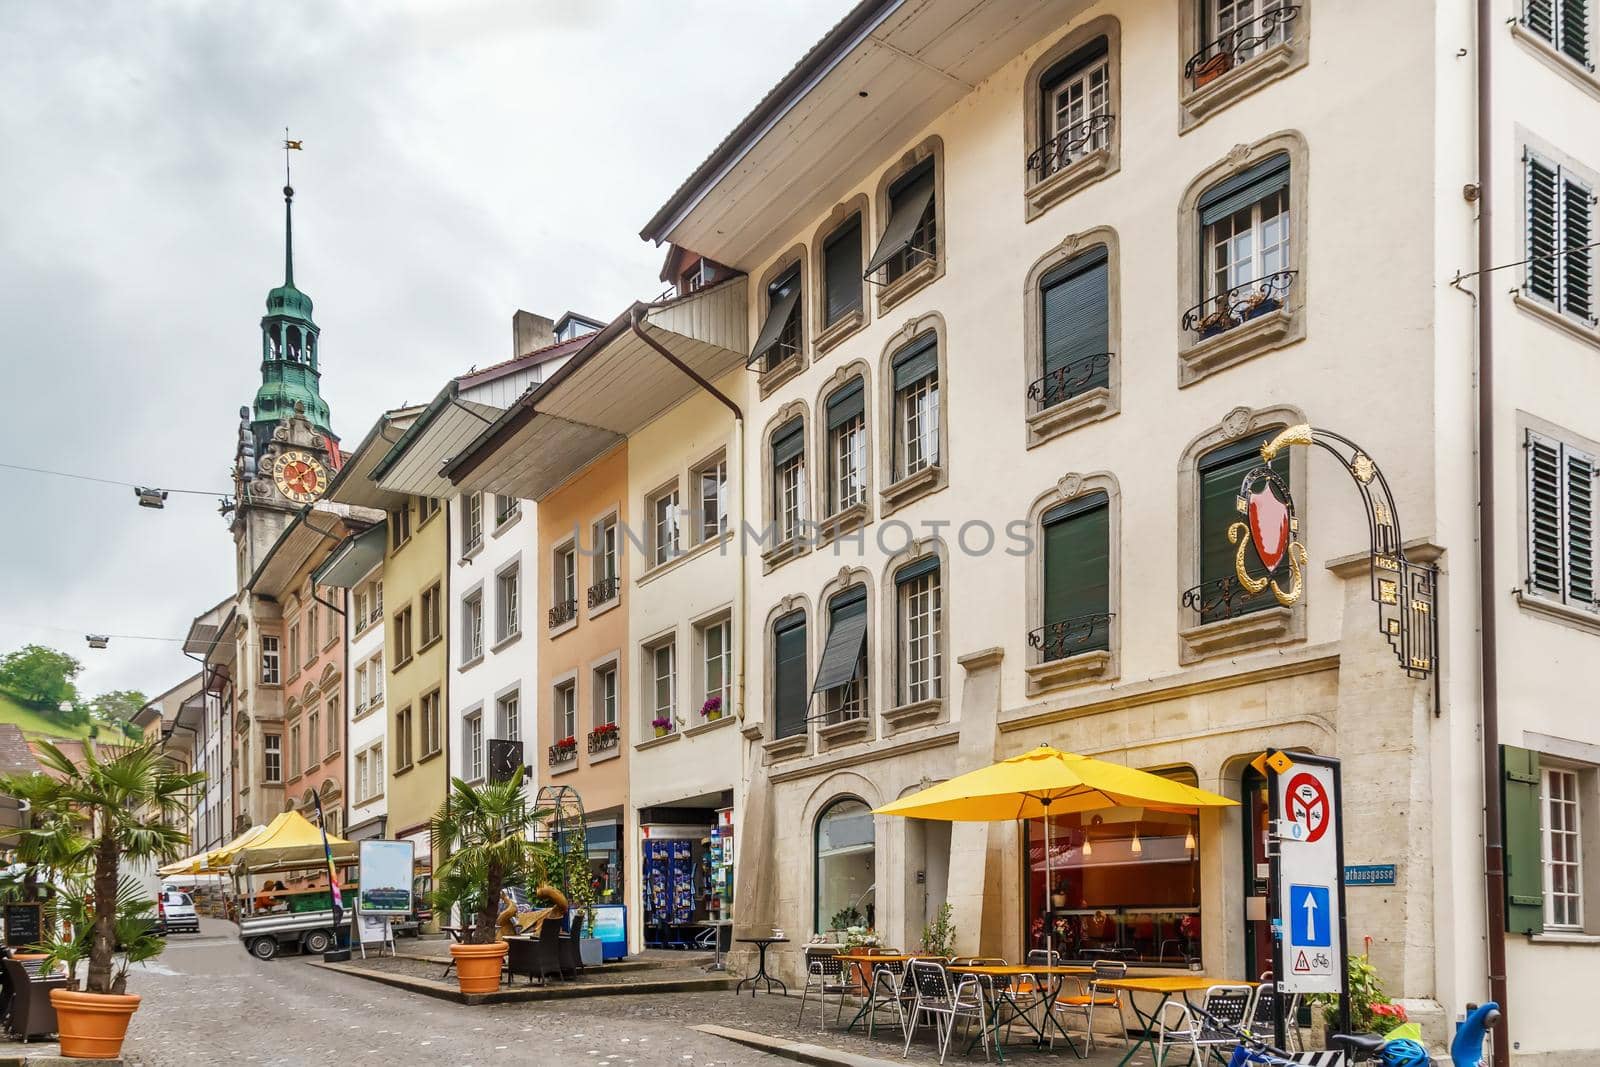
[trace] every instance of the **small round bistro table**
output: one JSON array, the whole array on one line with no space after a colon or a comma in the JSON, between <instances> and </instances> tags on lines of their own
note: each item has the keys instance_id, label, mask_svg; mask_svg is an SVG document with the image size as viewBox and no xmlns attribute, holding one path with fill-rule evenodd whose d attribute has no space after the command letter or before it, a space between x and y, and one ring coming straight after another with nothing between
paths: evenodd
<instances>
[{"instance_id":1,"label":"small round bistro table","mask_svg":"<svg viewBox=\"0 0 1600 1067\"><path fill-rule=\"evenodd\" d=\"M748 983L752 984L752 998L756 993L757 983L764 983L765 991L770 994L774 983L782 989L787 996L787 986L780 980L767 973L767 952L770 945L777 944L785 944L789 942L788 937L750 937L736 939L741 943L753 944L757 946L759 953L758 970L755 974L740 981L735 988L736 996L740 993L744 984Z\"/></svg>"}]
</instances>

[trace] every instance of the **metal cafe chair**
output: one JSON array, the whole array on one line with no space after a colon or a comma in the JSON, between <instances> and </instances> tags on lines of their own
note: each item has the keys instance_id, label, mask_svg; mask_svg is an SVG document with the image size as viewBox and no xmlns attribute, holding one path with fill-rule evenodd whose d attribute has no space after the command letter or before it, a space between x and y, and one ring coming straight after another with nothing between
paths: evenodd
<instances>
[{"instance_id":1,"label":"metal cafe chair","mask_svg":"<svg viewBox=\"0 0 1600 1067\"><path fill-rule=\"evenodd\" d=\"M1168 1045L1186 1046L1191 1049L1191 1058L1198 1063L1203 1059L1207 1048L1238 1045L1237 1029L1244 1027L1252 1008L1256 990L1246 985L1215 985L1207 989L1202 1007L1204 1015L1196 1014L1186 1001L1168 1000L1163 1004L1157 1021L1158 1031L1156 1063L1164 1063Z\"/></svg>"},{"instance_id":2,"label":"metal cafe chair","mask_svg":"<svg viewBox=\"0 0 1600 1067\"><path fill-rule=\"evenodd\" d=\"M1095 1018L1102 1008L1108 1013L1113 1010L1117 1012L1124 1045L1128 1042L1125 1009L1120 991L1100 989L1100 982L1120 980L1126 977L1128 968L1124 961L1096 960L1092 965L1094 974L1081 993L1058 997L1055 1002L1055 1010L1062 1015L1081 1015L1084 1020L1087 1047L1092 1053L1095 1043Z\"/></svg>"},{"instance_id":3,"label":"metal cafe chair","mask_svg":"<svg viewBox=\"0 0 1600 1067\"><path fill-rule=\"evenodd\" d=\"M978 1023L986 1061L989 1057L989 1033L985 1017L985 999L981 988L975 977L967 976L952 985L950 973L942 963L926 960L912 960L909 972L916 994L906 1032L903 1056L909 1055L910 1044L918 1027L925 1022L933 1026L942 1064L946 1058L957 1021Z\"/></svg>"},{"instance_id":4,"label":"metal cafe chair","mask_svg":"<svg viewBox=\"0 0 1600 1067\"><path fill-rule=\"evenodd\" d=\"M893 1007L903 1037L906 1031L908 1011L916 996L906 963L900 960L889 960L873 966L872 982L868 994L867 1013L869 1038L874 1035L876 1019L879 1011Z\"/></svg>"},{"instance_id":5,"label":"metal cafe chair","mask_svg":"<svg viewBox=\"0 0 1600 1067\"><path fill-rule=\"evenodd\" d=\"M809 997L814 991L819 997L819 1032L826 1031L825 1016L826 998L831 995L838 997L838 1007L836 1013L836 1025L841 1015L845 996L852 988L847 970L847 965L832 952L809 954L807 964L807 974L796 1024L798 1028L801 1024Z\"/></svg>"}]
</instances>

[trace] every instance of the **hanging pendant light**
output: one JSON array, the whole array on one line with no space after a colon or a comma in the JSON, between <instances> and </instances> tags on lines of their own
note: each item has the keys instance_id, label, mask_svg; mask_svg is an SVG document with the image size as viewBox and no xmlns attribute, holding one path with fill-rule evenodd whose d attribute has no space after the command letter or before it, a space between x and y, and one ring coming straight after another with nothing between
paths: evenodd
<instances>
[{"instance_id":1,"label":"hanging pendant light","mask_svg":"<svg viewBox=\"0 0 1600 1067\"><path fill-rule=\"evenodd\" d=\"M1137 829L1135 829L1131 844L1131 851L1135 854L1142 854L1143 849L1141 841L1139 837Z\"/></svg>"},{"instance_id":2,"label":"hanging pendant light","mask_svg":"<svg viewBox=\"0 0 1600 1067\"><path fill-rule=\"evenodd\" d=\"M1184 843L1186 850L1192 852L1196 850L1198 845L1192 828L1187 831Z\"/></svg>"},{"instance_id":3,"label":"hanging pendant light","mask_svg":"<svg viewBox=\"0 0 1600 1067\"><path fill-rule=\"evenodd\" d=\"M1086 857L1093 855L1092 843L1086 831L1082 847L1082 855Z\"/></svg>"}]
</instances>

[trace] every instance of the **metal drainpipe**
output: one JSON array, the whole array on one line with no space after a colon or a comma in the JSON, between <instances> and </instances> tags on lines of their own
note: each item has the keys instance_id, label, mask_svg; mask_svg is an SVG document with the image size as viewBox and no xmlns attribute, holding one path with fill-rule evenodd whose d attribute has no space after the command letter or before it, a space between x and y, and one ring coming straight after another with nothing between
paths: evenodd
<instances>
[{"instance_id":1,"label":"metal drainpipe","mask_svg":"<svg viewBox=\"0 0 1600 1067\"><path fill-rule=\"evenodd\" d=\"M735 418L736 465L738 476L739 520L742 524L746 484L745 429L743 413L737 404L657 341L644 332L641 325L641 310L657 305L635 306L630 316L630 328L635 335L729 409ZM738 660L735 684L737 694L739 722L744 722L746 710L746 677L748 577L742 550L738 554L739 574L733 611L738 635Z\"/></svg>"},{"instance_id":2,"label":"metal drainpipe","mask_svg":"<svg viewBox=\"0 0 1600 1067\"><path fill-rule=\"evenodd\" d=\"M1483 294L1478 302L1478 508L1482 741L1482 772L1484 795L1484 853L1489 983L1491 999L1498 1003L1502 1014L1494 1030L1493 1059L1495 1067L1510 1067L1506 963L1504 850L1502 817L1496 626L1494 467L1497 446L1494 435L1493 294ZM1493 147L1490 44L1495 26L1490 0L1477 0L1477 119L1476 126L1479 218L1477 240L1478 270L1486 272L1493 264Z\"/></svg>"}]
</instances>

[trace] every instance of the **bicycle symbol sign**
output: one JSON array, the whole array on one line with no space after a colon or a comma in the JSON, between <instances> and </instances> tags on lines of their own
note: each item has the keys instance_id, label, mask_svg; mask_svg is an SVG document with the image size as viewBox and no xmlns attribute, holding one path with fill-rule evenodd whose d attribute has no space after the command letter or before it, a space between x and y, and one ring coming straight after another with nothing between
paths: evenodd
<instances>
[{"instance_id":1,"label":"bicycle symbol sign","mask_svg":"<svg viewBox=\"0 0 1600 1067\"><path fill-rule=\"evenodd\" d=\"M1307 832L1306 841L1315 844L1328 830L1330 806L1327 792L1319 779L1308 773L1301 773L1290 780L1287 790L1288 812L1289 819L1304 826Z\"/></svg>"}]
</instances>

